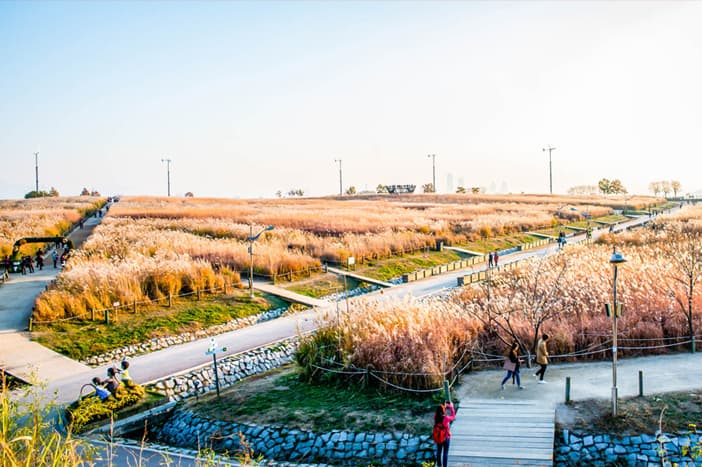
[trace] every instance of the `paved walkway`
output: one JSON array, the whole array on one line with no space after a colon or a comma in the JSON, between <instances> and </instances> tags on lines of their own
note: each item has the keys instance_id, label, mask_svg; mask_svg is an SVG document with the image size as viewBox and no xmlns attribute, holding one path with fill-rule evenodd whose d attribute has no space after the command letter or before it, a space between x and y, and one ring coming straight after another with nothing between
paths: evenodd
<instances>
[{"instance_id":1,"label":"paved walkway","mask_svg":"<svg viewBox=\"0 0 702 467\"><path fill-rule=\"evenodd\" d=\"M68 374L85 371L88 367L55 352L31 340L30 334L26 332L34 303L36 298L60 272L61 268L53 268L51 257L47 256L46 266L40 272L37 268L35 273L23 275L15 273L10 275L10 280L0 287L0 337L2 341L0 348L0 368L25 381L54 381ZM83 229L76 229L69 236L76 248L88 237L100 219L92 217L86 221Z\"/></svg>"},{"instance_id":2,"label":"paved walkway","mask_svg":"<svg viewBox=\"0 0 702 467\"><path fill-rule=\"evenodd\" d=\"M541 385L533 375L535 369L521 368L523 391L508 383L503 392L499 385L506 372L501 369L490 369L473 372L463 377L463 383L454 394L454 398L460 401L460 408L452 428L459 436L451 443L450 464L458 466L550 465L551 456L543 458L543 446L553 443L553 421L569 422L575 416L569 407L562 404L565 400L565 378L571 377L571 400L611 399L612 379L612 366L610 361L548 365L545 384ZM702 389L702 353L682 353L678 354L631 358L618 361L618 389L620 399L638 395L638 371L644 371L644 394L648 394ZM547 441L544 426L550 420L551 439Z\"/></svg>"}]
</instances>

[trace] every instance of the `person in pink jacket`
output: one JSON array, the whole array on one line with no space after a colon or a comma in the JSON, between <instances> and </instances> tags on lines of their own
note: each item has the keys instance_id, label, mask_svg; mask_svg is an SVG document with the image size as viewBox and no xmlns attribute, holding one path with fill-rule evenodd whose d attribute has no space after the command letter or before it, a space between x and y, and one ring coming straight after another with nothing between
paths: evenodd
<instances>
[{"instance_id":1,"label":"person in pink jacket","mask_svg":"<svg viewBox=\"0 0 702 467\"><path fill-rule=\"evenodd\" d=\"M449 400L443 404L438 406L435 413L433 433L432 437L436 445L436 465L440 467L447 467L448 463L448 453L451 435L450 430L450 424L456 417L454 406Z\"/></svg>"}]
</instances>

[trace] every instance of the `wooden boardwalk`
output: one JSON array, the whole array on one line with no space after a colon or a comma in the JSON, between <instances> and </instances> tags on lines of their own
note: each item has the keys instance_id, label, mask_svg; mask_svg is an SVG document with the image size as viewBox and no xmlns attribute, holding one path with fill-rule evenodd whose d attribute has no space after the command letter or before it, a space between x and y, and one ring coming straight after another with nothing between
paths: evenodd
<instances>
[{"instance_id":1,"label":"wooden boardwalk","mask_svg":"<svg viewBox=\"0 0 702 467\"><path fill-rule=\"evenodd\" d=\"M279 297L286 301L293 303L298 303L312 307L325 307L330 305L330 302L310 297L296 293L274 285L273 284L258 282L254 281L253 287L257 290Z\"/></svg>"},{"instance_id":2,"label":"wooden boardwalk","mask_svg":"<svg viewBox=\"0 0 702 467\"><path fill-rule=\"evenodd\" d=\"M449 465L454 466L480 467L497 466L552 466L554 435L554 409L551 404L533 401L495 400L470 400L461 404L457 416L451 428L452 437L449 453Z\"/></svg>"},{"instance_id":3,"label":"wooden boardwalk","mask_svg":"<svg viewBox=\"0 0 702 467\"><path fill-rule=\"evenodd\" d=\"M384 287L391 287L395 286L391 283L367 277L362 275L347 271L327 266L327 271L338 275L344 275L360 281L379 286Z\"/></svg>"}]
</instances>

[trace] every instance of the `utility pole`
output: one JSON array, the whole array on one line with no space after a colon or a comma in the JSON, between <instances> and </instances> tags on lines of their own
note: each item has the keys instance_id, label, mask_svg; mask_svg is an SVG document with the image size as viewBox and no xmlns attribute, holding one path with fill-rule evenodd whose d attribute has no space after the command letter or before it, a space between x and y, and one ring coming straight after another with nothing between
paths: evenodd
<instances>
[{"instance_id":1,"label":"utility pole","mask_svg":"<svg viewBox=\"0 0 702 467\"><path fill-rule=\"evenodd\" d=\"M172 161L169 157L165 159L161 159L162 162L166 162L167 164L167 192L169 198L171 196L170 181L170 165Z\"/></svg>"},{"instance_id":2,"label":"utility pole","mask_svg":"<svg viewBox=\"0 0 702 467\"><path fill-rule=\"evenodd\" d=\"M436 178L435 163L435 159L436 155L434 154L429 154L428 157L432 158L432 182L434 193L437 193Z\"/></svg>"},{"instance_id":3,"label":"utility pole","mask_svg":"<svg viewBox=\"0 0 702 467\"><path fill-rule=\"evenodd\" d=\"M36 153L33 153L35 157L35 192L37 192L37 194L39 190L38 177L38 158L39 152L34 152Z\"/></svg>"},{"instance_id":4,"label":"utility pole","mask_svg":"<svg viewBox=\"0 0 702 467\"><path fill-rule=\"evenodd\" d=\"M549 146L548 148L542 148L542 152L543 150L545 152L547 149L549 153L549 180L550 194L553 194L552 177L552 163L551 152L557 148Z\"/></svg>"},{"instance_id":5,"label":"utility pole","mask_svg":"<svg viewBox=\"0 0 702 467\"><path fill-rule=\"evenodd\" d=\"M343 190L342 185L343 187L342 180L342 159L335 159L334 162L338 162L339 166L339 195L343 197Z\"/></svg>"}]
</instances>

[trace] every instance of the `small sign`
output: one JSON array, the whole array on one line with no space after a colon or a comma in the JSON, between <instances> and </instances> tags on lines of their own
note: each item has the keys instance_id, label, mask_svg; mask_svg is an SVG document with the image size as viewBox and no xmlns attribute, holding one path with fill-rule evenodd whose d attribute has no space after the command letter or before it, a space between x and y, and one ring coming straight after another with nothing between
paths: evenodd
<instances>
[{"instance_id":1,"label":"small sign","mask_svg":"<svg viewBox=\"0 0 702 467\"><path fill-rule=\"evenodd\" d=\"M120 306L120 302L114 302L113 305L113 307L118 307Z\"/></svg>"},{"instance_id":2,"label":"small sign","mask_svg":"<svg viewBox=\"0 0 702 467\"><path fill-rule=\"evenodd\" d=\"M347 264L350 266L355 264L355 257L351 256L347 258Z\"/></svg>"}]
</instances>

